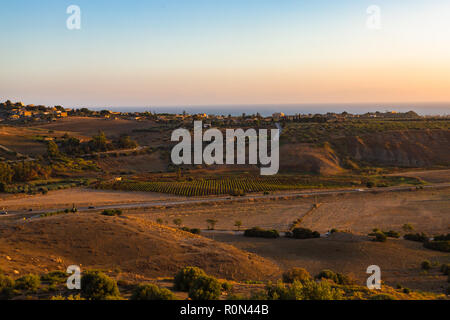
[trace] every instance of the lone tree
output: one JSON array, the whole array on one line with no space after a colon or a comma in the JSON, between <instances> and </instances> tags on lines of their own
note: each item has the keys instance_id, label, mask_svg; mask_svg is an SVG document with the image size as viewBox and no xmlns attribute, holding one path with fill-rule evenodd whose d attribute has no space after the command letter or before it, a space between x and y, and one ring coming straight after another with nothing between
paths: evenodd
<instances>
[{"instance_id":1,"label":"lone tree","mask_svg":"<svg viewBox=\"0 0 450 320\"><path fill-rule=\"evenodd\" d=\"M179 227L179 225L180 227L182 223L182 219L176 218L178 219L174 219L173 222L175 225Z\"/></svg>"},{"instance_id":2,"label":"lone tree","mask_svg":"<svg viewBox=\"0 0 450 320\"><path fill-rule=\"evenodd\" d=\"M52 140L49 140L47 144L47 151L48 155L50 158L54 158L59 156L59 149L57 144Z\"/></svg>"},{"instance_id":3,"label":"lone tree","mask_svg":"<svg viewBox=\"0 0 450 320\"><path fill-rule=\"evenodd\" d=\"M402 227L403 231L407 232L410 231L414 230L413 226L411 224L407 223L408 224L404 224Z\"/></svg>"},{"instance_id":4,"label":"lone tree","mask_svg":"<svg viewBox=\"0 0 450 320\"><path fill-rule=\"evenodd\" d=\"M242 225L242 221L235 221L235 222L234 226L238 228L238 230L239 232Z\"/></svg>"},{"instance_id":5,"label":"lone tree","mask_svg":"<svg viewBox=\"0 0 450 320\"><path fill-rule=\"evenodd\" d=\"M208 225L208 230L214 230L216 225L218 221L213 219L207 219L206 221Z\"/></svg>"}]
</instances>

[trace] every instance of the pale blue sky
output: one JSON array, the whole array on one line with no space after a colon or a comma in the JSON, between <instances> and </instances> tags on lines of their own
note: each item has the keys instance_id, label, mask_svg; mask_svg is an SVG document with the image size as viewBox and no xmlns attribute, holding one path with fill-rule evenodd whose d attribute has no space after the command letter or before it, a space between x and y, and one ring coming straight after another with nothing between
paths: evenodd
<instances>
[{"instance_id":1,"label":"pale blue sky","mask_svg":"<svg viewBox=\"0 0 450 320\"><path fill-rule=\"evenodd\" d=\"M341 1L331 0L146 0L136 1L72 0L8 1L0 0L0 99L21 100L28 103L98 106L122 106L271 103L419 101L450 101L450 6L448 1L352 0ZM72 4L80 6L82 14L82 29L75 31L66 30L66 8ZM382 8L382 29L378 31L366 29L367 7L374 3Z\"/></svg>"}]
</instances>

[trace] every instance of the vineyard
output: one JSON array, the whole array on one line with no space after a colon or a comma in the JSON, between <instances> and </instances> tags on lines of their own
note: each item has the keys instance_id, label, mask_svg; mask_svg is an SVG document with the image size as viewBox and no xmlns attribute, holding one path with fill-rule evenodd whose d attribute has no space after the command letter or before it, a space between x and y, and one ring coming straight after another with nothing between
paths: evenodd
<instances>
[{"instance_id":1,"label":"vineyard","mask_svg":"<svg viewBox=\"0 0 450 320\"><path fill-rule=\"evenodd\" d=\"M299 181L298 179L276 178L259 178L254 177L250 178L234 178L187 181L169 181L165 182L157 181L149 181L149 182L135 181L102 182L96 188L129 191L154 192L172 194L183 196L197 196L220 195L244 195L245 193L278 191L283 190L292 190L313 187L335 186L342 185L342 182L332 181L320 181L320 184L309 181Z\"/></svg>"}]
</instances>

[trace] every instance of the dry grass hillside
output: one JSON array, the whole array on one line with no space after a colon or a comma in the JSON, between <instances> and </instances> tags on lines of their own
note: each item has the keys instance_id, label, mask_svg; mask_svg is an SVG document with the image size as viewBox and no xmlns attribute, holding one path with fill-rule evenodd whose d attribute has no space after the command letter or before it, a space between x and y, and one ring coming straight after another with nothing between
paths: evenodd
<instances>
[{"instance_id":1,"label":"dry grass hillside","mask_svg":"<svg viewBox=\"0 0 450 320\"><path fill-rule=\"evenodd\" d=\"M327 146L325 147L319 147L307 144L289 144L281 146L280 151L280 168L284 171L290 171L311 172L326 175L331 175L343 172L339 159L332 149Z\"/></svg>"},{"instance_id":2,"label":"dry grass hillside","mask_svg":"<svg viewBox=\"0 0 450 320\"><path fill-rule=\"evenodd\" d=\"M423 167L439 165L450 165L450 160L448 148L443 147L450 145L450 130L422 130L414 131L410 130L406 131L380 132L379 133L361 136L347 137L333 141L333 144L339 153L350 157L358 161L363 161L377 164L379 166L385 165L389 166L412 167Z\"/></svg>"},{"instance_id":3,"label":"dry grass hillside","mask_svg":"<svg viewBox=\"0 0 450 320\"><path fill-rule=\"evenodd\" d=\"M382 280L387 284L394 287L399 284L413 289L443 293L447 283L447 277L438 271L441 264L450 262L450 256L446 253L424 249L421 243L397 239L390 239L385 243L372 242L369 237L344 233L336 233L327 238L302 240L298 240L282 238L278 239L258 239L234 236L229 234L215 234L214 239L253 253L276 262L281 268L286 269L294 267L301 267L306 269L312 274L317 274L324 269L329 269L349 275L361 285L365 285L368 276L366 272L368 265L379 265L382 271ZM419 266L423 260L428 260L438 264L425 274Z\"/></svg>"},{"instance_id":4,"label":"dry grass hillside","mask_svg":"<svg viewBox=\"0 0 450 320\"><path fill-rule=\"evenodd\" d=\"M341 174L346 159L351 159L357 162L371 163L377 166L416 167L449 166L450 162L448 149L442 147L450 144L450 130L405 130L403 131L396 131L372 133L359 136L350 135L337 138L331 137L326 141L330 143L317 144L305 143L289 143L280 147L280 168L285 171L304 172L311 172L324 175Z\"/></svg>"},{"instance_id":5,"label":"dry grass hillside","mask_svg":"<svg viewBox=\"0 0 450 320\"><path fill-rule=\"evenodd\" d=\"M69 214L18 222L4 223L0 226L0 268L8 274L21 275L32 272L37 274L56 269L63 269L72 264L81 265L85 268L96 268L113 270L118 267L124 272L146 277L164 277L171 276L181 268L189 265L201 267L210 274L233 280L264 280L278 278L280 271L274 263L226 244L219 243L209 239L160 225L134 217L109 217L94 213L88 214Z\"/></svg>"}]
</instances>

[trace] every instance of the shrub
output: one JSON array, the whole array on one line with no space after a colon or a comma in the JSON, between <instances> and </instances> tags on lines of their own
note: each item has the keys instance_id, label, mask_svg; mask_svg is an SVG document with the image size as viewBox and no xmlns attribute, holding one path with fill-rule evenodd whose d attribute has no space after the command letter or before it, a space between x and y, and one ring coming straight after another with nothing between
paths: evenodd
<instances>
[{"instance_id":1,"label":"shrub","mask_svg":"<svg viewBox=\"0 0 450 320\"><path fill-rule=\"evenodd\" d=\"M193 228L193 229L187 227L184 227L180 229L186 232L192 233L193 234L197 234L197 235L201 234L201 230L197 228Z\"/></svg>"},{"instance_id":2,"label":"shrub","mask_svg":"<svg viewBox=\"0 0 450 320\"><path fill-rule=\"evenodd\" d=\"M13 292L15 285L15 283L13 279L0 273L0 298L7 299L8 299L12 298Z\"/></svg>"},{"instance_id":3,"label":"shrub","mask_svg":"<svg viewBox=\"0 0 450 320\"><path fill-rule=\"evenodd\" d=\"M378 242L386 242L387 240L387 236L382 232L378 232L380 231L374 233L375 237L373 240L373 241Z\"/></svg>"},{"instance_id":4,"label":"shrub","mask_svg":"<svg viewBox=\"0 0 450 320\"><path fill-rule=\"evenodd\" d=\"M39 287L41 283L40 278L39 276L31 274L28 274L16 280L15 284L15 288L19 290L32 291L36 291Z\"/></svg>"},{"instance_id":5,"label":"shrub","mask_svg":"<svg viewBox=\"0 0 450 320\"><path fill-rule=\"evenodd\" d=\"M174 289L178 291L189 292L189 291L196 279L202 277L206 276L206 273L201 269L197 267L185 267L176 274L174 280Z\"/></svg>"},{"instance_id":6,"label":"shrub","mask_svg":"<svg viewBox=\"0 0 450 320\"><path fill-rule=\"evenodd\" d=\"M428 241L428 236L425 235L427 234L421 233L422 234L417 233L415 234L408 234L404 235L404 239L406 240L420 242L424 242Z\"/></svg>"},{"instance_id":7,"label":"shrub","mask_svg":"<svg viewBox=\"0 0 450 320\"><path fill-rule=\"evenodd\" d=\"M396 238L400 238L400 233L391 230L386 232L385 231L383 232L386 236L387 237Z\"/></svg>"},{"instance_id":8,"label":"shrub","mask_svg":"<svg viewBox=\"0 0 450 320\"><path fill-rule=\"evenodd\" d=\"M402 229L406 232L414 230L414 227L410 224L404 224L402 227Z\"/></svg>"},{"instance_id":9,"label":"shrub","mask_svg":"<svg viewBox=\"0 0 450 320\"><path fill-rule=\"evenodd\" d=\"M439 251L446 252L450 252L450 241L430 241L424 243L424 247L429 249Z\"/></svg>"},{"instance_id":10,"label":"shrub","mask_svg":"<svg viewBox=\"0 0 450 320\"><path fill-rule=\"evenodd\" d=\"M178 219L174 219L173 222L175 225L180 226L182 223L182 219L176 218Z\"/></svg>"},{"instance_id":11,"label":"shrub","mask_svg":"<svg viewBox=\"0 0 450 320\"><path fill-rule=\"evenodd\" d=\"M338 281L337 283L341 285L350 285L354 284L355 281L351 278L345 274L337 273L336 274Z\"/></svg>"},{"instance_id":12,"label":"shrub","mask_svg":"<svg viewBox=\"0 0 450 320\"><path fill-rule=\"evenodd\" d=\"M315 276L315 279L322 280L320 279L325 279L330 280L336 283L336 284L345 285L349 285L354 284L354 280L352 280L349 276L339 273L337 273L331 270L325 269L326 270L322 270L319 274Z\"/></svg>"},{"instance_id":13,"label":"shrub","mask_svg":"<svg viewBox=\"0 0 450 320\"><path fill-rule=\"evenodd\" d=\"M117 297L120 293L116 281L107 276L101 272L97 271L88 271L82 276L81 281L81 292L83 297L87 299L94 300L105 300L111 297Z\"/></svg>"},{"instance_id":14,"label":"shrub","mask_svg":"<svg viewBox=\"0 0 450 320\"><path fill-rule=\"evenodd\" d=\"M424 270L430 270L432 266L431 262L427 260L423 261L421 264L421 268Z\"/></svg>"},{"instance_id":15,"label":"shrub","mask_svg":"<svg viewBox=\"0 0 450 320\"><path fill-rule=\"evenodd\" d=\"M189 297L193 300L216 300L220 297L221 293L222 287L219 281L215 278L206 276L203 276L196 279L193 284L189 291Z\"/></svg>"},{"instance_id":16,"label":"shrub","mask_svg":"<svg viewBox=\"0 0 450 320\"><path fill-rule=\"evenodd\" d=\"M191 230L190 228L190 233L199 235L200 233L201 235L201 230L198 228L192 228Z\"/></svg>"},{"instance_id":17,"label":"shrub","mask_svg":"<svg viewBox=\"0 0 450 320\"><path fill-rule=\"evenodd\" d=\"M449 275L450 271L450 264L442 264L440 270L444 275Z\"/></svg>"},{"instance_id":18,"label":"shrub","mask_svg":"<svg viewBox=\"0 0 450 320\"><path fill-rule=\"evenodd\" d=\"M288 287L284 284L280 282L278 282L278 283L274 285L270 283L267 285L266 290L266 295L268 300L297 300L295 295L296 294L292 295L292 292L289 292Z\"/></svg>"},{"instance_id":19,"label":"shrub","mask_svg":"<svg viewBox=\"0 0 450 320\"><path fill-rule=\"evenodd\" d=\"M118 216L122 215L122 211L118 209L107 209L102 212L102 215L109 216Z\"/></svg>"},{"instance_id":20,"label":"shrub","mask_svg":"<svg viewBox=\"0 0 450 320\"><path fill-rule=\"evenodd\" d=\"M266 289L267 291L267 298L270 300L342 300L342 293L340 290L334 289L331 287L330 283L323 281L322 282L308 281L302 283L298 281L294 281L291 285L286 285L282 283L278 283L275 285L270 285L270 283Z\"/></svg>"},{"instance_id":21,"label":"shrub","mask_svg":"<svg viewBox=\"0 0 450 320\"><path fill-rule=\"evenodd\" d=\"M45 275L42 275L41 277L41 281L48 282L51 284L53 284L62 283L66 281L68 276L65 272L61 271L52 271Z\"/></svg>"},{"instance_id":22,"label":"shrub","mask_svg":"<svg viewBox=\"0 0 450 320\"><path fill-rule=\"evenodd\" d=\"M321 280L322 279L326 279L331 280L336 283L338 283L338 278L337 274L334 271L326 269L324 270L322 270L319 274L315 276L315 279Z\"/></svg>"},{"instance_id":23,"label":"shrub","mask_svg":"<svg viewBox=\"0 0 450 320\"><path fill-rule=\"evenodd\" d=\"M448 235L439 235L434 237L434 241L450 241L450 234L446 234Z\"/></svg>"},{"instance_id":24,"label":"shrub","mask_svg":"<svg viewBox=\"0 0 450 320\"><path fill-rule=\"evenodd\" d=\"M317 283L313 281L309 281L303 285L302 292L303 300L341 300L343 297L341 290L333 289L328 282L321 282Z\"/></svg>"},{"instance_id":25,"label":"shrub","mask_svg":"<svg viewBox=\"0 0 450 320\"><path fill-rule=\"evenodd\" d=\"M304 282L309 281L311 280L311 276L308 271L302 268L293 268L283 273L282 278L284 283L292 283L295 281Z\"/></svg>"},{"instance_id":26,"label":"shrub","mask_svg":"<svg viewBox=\"0 0 450 320\"><path fill-rule=\"evenodd\" d=\"M52 300L56 300L54 301L61 300L68 300L72 301L79 300L86 300L83 298L78 294L79 295L70 295L66 297L61 295L53 296L49 299Z\"/></svg>"},{"instance_id":27,"label":"shrub","mask_svg":"<svg viewBox=\"0 0 450 320\"><path fill-rule=\"evenodd\" d=\"M366 185L368 188L372 188L376 186L376 184L372 181L368 181L366 184Z\"/></svg>"},{"instance_id":28,"label":"shrub","mask_svg":"<svg viewBox=\"0 0 450 320\"><path fill-rule=\"evenodd\" d=\"M316 238L320 238L320 234L316 231L313 231L309 229L305 228L296 228L292 230L292 237L296 239L305 239Z\"/></svg>"},{"instance_id":29,"label":"shrub","mask_svg":"<svg viewBox=\"0 0 450 320\"><path fill-rule=\"evenodd\" d=\"M231 292L233 288L233 285L229 282L225 281L224 280L221 284L222 291L227 292Z\"/></svg>"},{"instance_id":30,"label":"shrub","mask_svg":"<svg viewBox=\"0 0 450 320\"><path fill-rule=\"evenodd\" d=\"M271 238L279 238L279 234L277 230L265 230L258 227L256 227L249 229L245 230L244 235L244 236L248 237L252 237Z\"/></svg>"},{"instance_id":31,"label":"shrub","mask_svg":"<svg viewBox=\"0 0 450 320\"><path fill-rule=\"evenodd\" d=\"M370 300L397 300L393 295L387 294L379 294L375 295L371 297L370 296Z\"/></svg>"},{"instance_id":32,"label":"shrub","mask_svg":"<svg viewBox=\"0 0 450 320\"><path fill-rule=\"evenodd\" d=\"M131 298L133 300L175 300L175 296L174 295L170 290L163 288L161 288L153 284L146 284L142 285L139 285L134 291Z\"/></svg>"}]
</instances>

